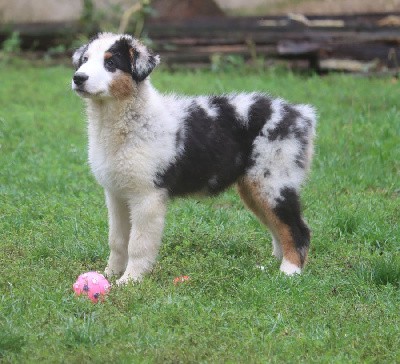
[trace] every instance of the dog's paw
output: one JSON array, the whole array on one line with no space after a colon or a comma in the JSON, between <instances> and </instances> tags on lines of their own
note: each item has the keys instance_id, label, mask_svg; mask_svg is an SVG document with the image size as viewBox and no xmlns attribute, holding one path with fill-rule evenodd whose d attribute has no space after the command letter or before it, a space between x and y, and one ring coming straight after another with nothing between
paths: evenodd
<instances>
[{"instance_id":1,"label":"dog's paw","mask_svg":"<svg viewBox=\"0 0 400 364\"><path fill-rule=\"evenodd\" d=\"M127 285L125 284L132 283L136 283L141 281L142 277L140 276L130 274L126 272L116 281L116 282L118 286Z\"/></svg>"},{"instance_id":2,"label":"dog's paw","mask_svg":"<svg viewBox=\"0 0 400 364\"><path fill-rule=\"evenodd\" d=\"M123 270L121 269L117 269L113 268L108 265L107 266L104 271L104 275L108 278L110 278L117 277L117 278L122 276L123 272Z\"/></svg>"},{"instance_id":3,"label":"dog's paw","mask_svg":"<svg viewBox=\"0 0 400 364\"><path fill-rule=\"evenodd\" d=\"M280 271L284 273L289 276L295 275L296 274L301 274L301 268L285 259L283 259L280 267Z\"/></svg>"},{"instance_id":4,"label":"dog's paw","mask_svg":"<svg viewBox=\"0 0 400 364\"><path fill-rule=\"evenodd\" d=\"M114 277L118 278L122 276L126 269L127 263L127 257L123 255L116 254L115 252L111 252L110 256L108 260L107 265L104 272L107 277Z\"/></svg>"}]
</instances>

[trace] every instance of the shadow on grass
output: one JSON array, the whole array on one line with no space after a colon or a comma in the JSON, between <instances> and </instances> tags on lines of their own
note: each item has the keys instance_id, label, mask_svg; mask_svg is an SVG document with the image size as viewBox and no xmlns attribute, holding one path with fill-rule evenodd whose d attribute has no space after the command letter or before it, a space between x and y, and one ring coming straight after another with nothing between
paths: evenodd
<instances>
[{"instance_id":1,"label":"shadow on grass","mask_svg":"<svg viewBox=\"0 0 400 364\"><path fill-rule=\"evenodd\" d=\"M370 262L364 262L357 268L357 272L360 277L364 280L370 283L378 285L386 285L390 284L396 287L400 287L400 259L395 257L378 257L380 258L375 258Z\"/></svg>"},{"instance_id":2,"label":"shadow on grass","mask_svg":"<svg viewBox=\"0 0 400 364\"><path fill-rule=\"evenodd\" d=\"M23 336L9 331L1 331L0 334L0 360L8 354L6 353L19 353L24 345L25 344L25 340Z\"/></svg>"}]
</instances>

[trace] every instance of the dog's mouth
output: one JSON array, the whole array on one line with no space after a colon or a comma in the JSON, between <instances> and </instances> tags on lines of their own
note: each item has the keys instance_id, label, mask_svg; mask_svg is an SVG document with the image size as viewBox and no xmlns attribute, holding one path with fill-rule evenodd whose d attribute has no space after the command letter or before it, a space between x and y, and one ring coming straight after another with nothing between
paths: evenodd
<instances>
[{"instance_id":1,"label":"dog's mouth","mask_svg":"<svg viewBox=\"0 0 400 364\"><path fill-rule=\"evenodd\" d=\"M76 90L75 90L77 94L81 97L88 98L90 98L96 96L84 90L78 89Z\"/></svg>"},{"instance_id":2,"label":"dog's mouth","mask_svg":"<svg viewBox=\"0 0 400 364\"><path fill-rule=\"evenodd\" d=\"M89 92L82 87L76 86L75 85L74 90L80 97L88 98L92 98L100 96L102 92L98 92L94 93Z\"/></svg>"}]
</instances>

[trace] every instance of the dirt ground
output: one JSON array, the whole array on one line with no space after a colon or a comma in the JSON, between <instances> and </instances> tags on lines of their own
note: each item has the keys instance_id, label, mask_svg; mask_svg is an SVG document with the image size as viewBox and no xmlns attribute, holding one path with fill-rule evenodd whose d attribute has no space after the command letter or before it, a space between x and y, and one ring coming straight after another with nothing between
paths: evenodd
<instances>
[{"instance_id":1,"label":"dirt ground","mask_svg":"<svg viewBox=\"0 0 400 364\"><path fill-rule=\"evenodd\" d=\"M228 13L236 14L251 15L268 14L272 15L285 14L292 12L306 14L350 14L372 12L391 12L395 11L400 12L400 0L245 0L216 0ZM244 3L246 7L240 5Z\"/></svg>"}]
</instances>

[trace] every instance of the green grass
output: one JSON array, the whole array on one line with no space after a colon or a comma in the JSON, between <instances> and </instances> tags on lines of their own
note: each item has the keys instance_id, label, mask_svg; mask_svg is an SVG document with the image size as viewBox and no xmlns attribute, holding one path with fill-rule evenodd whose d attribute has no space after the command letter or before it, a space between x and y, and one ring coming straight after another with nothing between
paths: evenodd
<instances>
[{"instance_id":1,"label":"green grass","mask_svg":"<svg viewBox=\"0 0 400 364\"><path fill-rule=\"evenodd\" d=\"M106 210L101 189L91 176L86 160L86 129L82 103L70 90L71 68L33 68L24 63L18 66L2 66L0 73L0 361L15 363L190 363L194 362L281 363L293 362L316 363L392 363L400 361L400 203L400 129L399 84L389 79L365 79L348 76L304 77L273 71L258 73L231 72L221 74L156 71L153 77L154 84L162 90L186 93L217 93L238 90L263 90L295 102L313 103L319 110L318 135L313 169L303 193L304 213L314 233L308 266L302 276L287 278L278 273L279 265L271 256L270 237L244 207L233 190L213 199L176 200L170 204L162 248L154 270L141 284L113 288L104 304L94 305L73 295L72 284L81 272L104 269L108 254ZM190 275L190 283L174 286L172 280L178 275ZM264 265L265 271L258 270L257 265Z\"/></svg>"}]
</instances>

